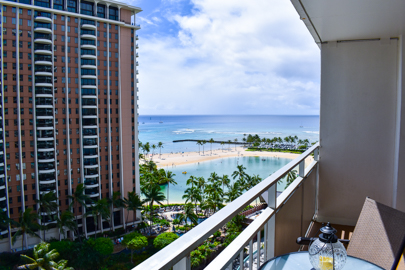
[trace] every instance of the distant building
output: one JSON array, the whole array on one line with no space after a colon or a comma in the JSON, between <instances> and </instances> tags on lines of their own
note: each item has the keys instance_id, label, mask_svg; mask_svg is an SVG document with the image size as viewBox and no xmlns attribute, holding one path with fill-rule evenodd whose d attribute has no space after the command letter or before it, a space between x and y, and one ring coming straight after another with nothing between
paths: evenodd
<instances>
[{"instance_id":1,"label":"distant building","mask_svg":"<svg viewBox=\"0 0 405 270\"><path fill-rule=\"evenodd\" d=\"M0 1L1 17L1 57L0 162L0 207L14 219L18 219L19 213L27 208L39 209L35 201L43 193L55 191L58 198L59 211L66 211L70 202L67 196L72 194L78 184L84 183L86 193L94 200L111 197L113 192L120 191L123 196L134 190L139 193L137 108L137 38L136 31L141 28L135 24L135 16L141 9L117 1L43 0L21 0L17 2ZM85 210L79 207L74 211L79 217L79 227L83 235L95 234L94 217L80 218ZM13 230L1 231L0 252L21 247L21 240L13 247L10 241ZM123 210L115 209L113 216L113 228L123 227L126 217ZM28 246L37 243L40 239L29 239ZM57 237L57 230L46 234L50 237ZM51 222L50 218L44 215L42 221ZM109 230L108 222L104 222L104 229ZM137 217L130 217L132 223Z\"/></svg>"}]
</instances>

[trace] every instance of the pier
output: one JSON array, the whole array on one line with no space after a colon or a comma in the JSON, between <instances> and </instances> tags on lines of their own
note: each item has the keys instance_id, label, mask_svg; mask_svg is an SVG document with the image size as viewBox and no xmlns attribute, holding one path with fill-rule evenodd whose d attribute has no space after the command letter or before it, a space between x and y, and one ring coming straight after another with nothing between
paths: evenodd
<instances>
[{"instance_id":1,"label":"pier","mask_svg":"<svg viewBox=\"0 0 405 270\"><path fill-rule=\"evenodd\" d=\"M243 142L227 141L213 141L212 143L213 143L222 144L220 143L229 144L233 144L246 145L250 143ZM201 142L205 140L188 139L184 139L186 140L174 140L173 143L184 142L196 142L201 141ZM211 142L208 141L210 140L206 140L205 139L206 143L211 143Z\"/></svg>"}]
</instances>

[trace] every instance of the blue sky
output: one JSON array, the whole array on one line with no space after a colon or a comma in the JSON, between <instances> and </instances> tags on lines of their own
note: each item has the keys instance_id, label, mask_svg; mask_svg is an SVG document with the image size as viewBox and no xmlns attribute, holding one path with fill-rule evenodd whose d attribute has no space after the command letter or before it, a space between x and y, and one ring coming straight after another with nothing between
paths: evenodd
<instances>
[{"instance_id":1,"label":"blue sky","mask_svg":"<svg viewBox=\"0 0 405 270\"><path fill-rule=\"evenodd\" d=\"M292 114L296 115L319 114L320 52L289 0L165 0L133 0L125 2L143 8L143 12L137 14L136 23L142 25L138 33L139 55L139 111L140 115L183 114Z\"/></svg>"}]
</instances>

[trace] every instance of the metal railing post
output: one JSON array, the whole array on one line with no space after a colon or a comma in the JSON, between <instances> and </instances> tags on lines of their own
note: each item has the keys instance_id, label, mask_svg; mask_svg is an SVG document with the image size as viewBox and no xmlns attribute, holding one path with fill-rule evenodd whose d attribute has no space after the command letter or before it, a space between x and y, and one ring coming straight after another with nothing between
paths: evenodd
<instances>
[{"instance_id":1,"label":"metal railing post","mask_svg":"<svg viewBox=\"0 0 405 270\"><path fill-rule=\"evenodd\" d=\"M267 226L267 232L265 241L266 245L265 250L266 255L265 256L267 260L274 257L275 251L275 221L276 215L273 215L269 220L265 226L266 228ZM274 210L276 210L277 202L276 203L277 197L277 189L276 191L277 185L275 184L269 188L268 191L268 207Z\"/></svg>"},{"instance_id":2,"label":"metal railing post","mask_svg":"<svg viewBox=\"0 0 405 270\"><path fill-rule=\"evenodd\" d=\"M190 255L188 255L182 259L177 263L173 266L173 270L190 270L191 268L190 259Z\"/></svg>"},{"instance_id":3,"label":"metal railing post","mask_svg":"<svg viewBox=\"0 0 405 270\"><path fill-rule=\"evenodd\" d=\"M260 259L261 243L261 233L260 229L257 233L257 250L256 255L257 253L257 259L256 264L257 262L257 268L261 267L260 266Z\"/></svg>"},{"instance_id":4,"label":"metal railing post","mask_svg":"<svg viewBox=\"0 0 405 270\"><path fill-rule=\"evenodd\" d=\"M303 160L299 163L299 171L298 173L300 177L304 177L305 175L305 159Z\"/></svg>"},{"instance_id":5,"label":"metal railing post","mask_svg":"<svg viewBox=\"0 0 405 270\"><path fill-rule=\"evenodd\" d=\"M318 148L314 150L314 159L315 161L319 161L319 148Z\"/></svg>"}]
</instances>

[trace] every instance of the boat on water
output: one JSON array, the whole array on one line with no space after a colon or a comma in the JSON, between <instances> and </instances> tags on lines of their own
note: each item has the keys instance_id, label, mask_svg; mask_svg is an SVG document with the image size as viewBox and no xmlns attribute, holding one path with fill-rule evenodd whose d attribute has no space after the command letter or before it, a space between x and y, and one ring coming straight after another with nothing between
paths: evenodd
<instances>
[{"instance_id":1,"label":"boat on water","mask_svg":"<svg viewBox=\"0 0 405 270\"><path fill-rule=\"evenodd\" d=\"M187 174L187 171L183 171L182 174Z\"/></svg>"},{"instance_id":2,"label":"boat on water","mask_svg":"<svg viewBox=\"0 0 405 270\"><path fill-rule=\"evenodd\" d=\"M158 122L161 124L164 122L162 121Z\"/></svg>"}]
</instances>

